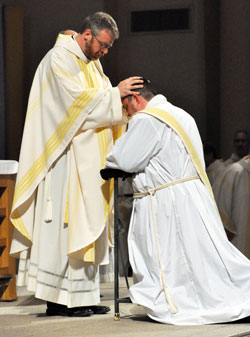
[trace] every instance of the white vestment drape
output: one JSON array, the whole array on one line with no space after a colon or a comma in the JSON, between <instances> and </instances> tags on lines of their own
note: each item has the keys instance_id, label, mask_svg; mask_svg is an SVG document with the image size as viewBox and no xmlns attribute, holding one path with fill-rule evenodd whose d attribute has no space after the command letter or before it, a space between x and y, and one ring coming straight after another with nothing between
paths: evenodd
<instances>
[{"instance_id":1,"label":"white vestment drape","mask_svg":"<svg viewBox=\"0 0 250 337\"><path fill-rule=\"evenodd\" d=\"M160 322L172 324L201 324L223 322L237 319L250 315L250 261L244 256L228 241L211 192L208 187L199 179L189 180L157 191L152 196L148 195L134 200L128 240L130 261L137 283L130 287L130 295L133 302L142 305L151 318ZM158 119L139 112L130 119L127 133L120 138L107 158L106 167L115 168L130 172L136 172L133 181L134 192L143 192L173 181L197 175L197 171L184 143L174 130ZM148 103L146 108L158 108L175 117L191 138L194 147L204 169L203 153L201 141L194 120L184 111L172 105L161 95L157 95ZM172 313L164 288L165 286L177 309L177 313ZM156 226L154 227L153 215L155 219Z\"/></svg>"},{"instance_id":2,"label":"white vestment drape","mask_svg":"<svg viewBox=\"0 0 250 337\"><path fill-rule=\"evenodd\" d=\"M230 241L246 256L250 259L250 156L246 156L238 162L228 166L221 182L220 186L215 195L224 226L231 235Z\"/></svg>"},{"instance_id":3,"label":"white vestment drape","mask_svg":"<svg viewBox=\"0 0 250 337\"><path fill-rule=\"evenodd\" d=\"M227 166L228 166L239 161L241 159L236 153L232 153L230 157L226 160L224 161L224 165Z\"/></svg>"},{"instance_id":4,"label":"white vestment drape","mask_svg":"<svg viewBox=\"0 0 250 337\"><path fill-rule=\"evenodd\" d=\"M211 186L213 190L214 191L218 184L219 186L221 178L221 177L225 171L226 168L222 159L217 159L206 168L206 172L208 176Z\"/></svg>"}]
</instances>

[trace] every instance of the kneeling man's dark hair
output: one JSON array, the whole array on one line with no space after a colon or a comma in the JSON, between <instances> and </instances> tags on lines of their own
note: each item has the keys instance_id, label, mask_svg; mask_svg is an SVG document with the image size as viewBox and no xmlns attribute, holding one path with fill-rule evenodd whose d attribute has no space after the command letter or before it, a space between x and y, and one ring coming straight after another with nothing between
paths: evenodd
<instances>
[{"instance_id":1,"label":"kneeling man's dark hair","mask_svg":"<svg viewBox=\"0 0 250 337\"><path fill-rule=\"evenodd\" d=\"M139 83L142 84L143 84L143 88L136 89L132 89L131 91L140 92L140 95L147 100L149 100L153 98L157 93L155 89L152 86L150 82L150 81L143 77L142 76L143 83ZM129 95L125 97L132 97L132 95Z\"/></svg>"}]
</instances>

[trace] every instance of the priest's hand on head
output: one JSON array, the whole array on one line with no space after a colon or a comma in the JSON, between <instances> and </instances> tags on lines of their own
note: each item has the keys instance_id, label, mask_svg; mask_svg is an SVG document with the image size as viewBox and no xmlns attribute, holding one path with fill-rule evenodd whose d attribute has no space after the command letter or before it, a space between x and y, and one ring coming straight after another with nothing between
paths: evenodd
<instances>
[{"instance_id":1,"label":"priest's hand on head","mask_svg":"<svg viewBox=\"0 0 250 337\"><path fill-rule=\"evenodd\" d=\"M129 95L136 94L140 94L139 92L133 91L136 89L143 88L143 85L140 83L144 83L143 82L142 78L138 76L133 76L135 77L130 77L122 81L118 84L118 87L120 91L120 95L122 99L123 98Z\"/></svg>"}]
</instances>

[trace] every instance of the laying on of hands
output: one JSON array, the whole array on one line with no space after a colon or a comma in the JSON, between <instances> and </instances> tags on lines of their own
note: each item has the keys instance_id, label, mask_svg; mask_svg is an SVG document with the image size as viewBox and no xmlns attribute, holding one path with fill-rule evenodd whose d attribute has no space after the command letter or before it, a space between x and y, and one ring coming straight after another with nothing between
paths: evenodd
<instances>
[{"instance_id":1,"label":"laying on of hands","mask_svg":"<svg viewBox=\"0 0 250 337\"><path fill-rule=\"evenodd\" d=\"M121 98L122 98L128 95L135 94L139 95L139 92L132 91L132 89L142 88L144 86L141 84L143 81L140 76L133 76L135 77L130 77L122 81L118 84L118 87L120 91Z\"/></svg>"}]
</instances>

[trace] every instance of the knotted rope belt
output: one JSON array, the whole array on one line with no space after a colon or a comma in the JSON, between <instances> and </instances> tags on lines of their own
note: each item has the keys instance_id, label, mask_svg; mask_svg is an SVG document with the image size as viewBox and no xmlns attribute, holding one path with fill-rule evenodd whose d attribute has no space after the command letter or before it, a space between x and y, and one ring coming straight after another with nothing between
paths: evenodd
<instances>
[{"instance_id":1,"label":"knotted rope belt","mask_svg":"<svg viewBox=\"0 0 250 337\"><path fill-rule=\"evenodd\" d=\"M166 188L170 186L171 186L184 182L196 179L200 179L198 175L193 176L189 177L188 177L173 181L159 186L151 189L146 190L148 191L135 193L133 194L133 198L141 198L147 195L154 195L156 191Z\"/></svg>"},{"instance_id":2,"label":"knotted rope belt","mask_svg":"<svg viewBox=\"0 0 250 337\"><path fill-rule=\"evenodd\" d=\"M166 283L161 260L160 255L160 251L159 244L157 236L157 228L153 204L153 198L152 198L156 191L181 183L186 182L192 180L199 179L201 178L197 175L189 177L188 177L170 182L148 190L144 192L134 193L133 196L135 199L144 197L148 195L150 195L151 206L153 223L155 238L158 257L159 265L160 266L161 278L164 291L167 301L169 304L171 313L175 315L178 311L178 309L173 300L171 295L170 294L167 289Z\"/></svg>"}]
</instances>

